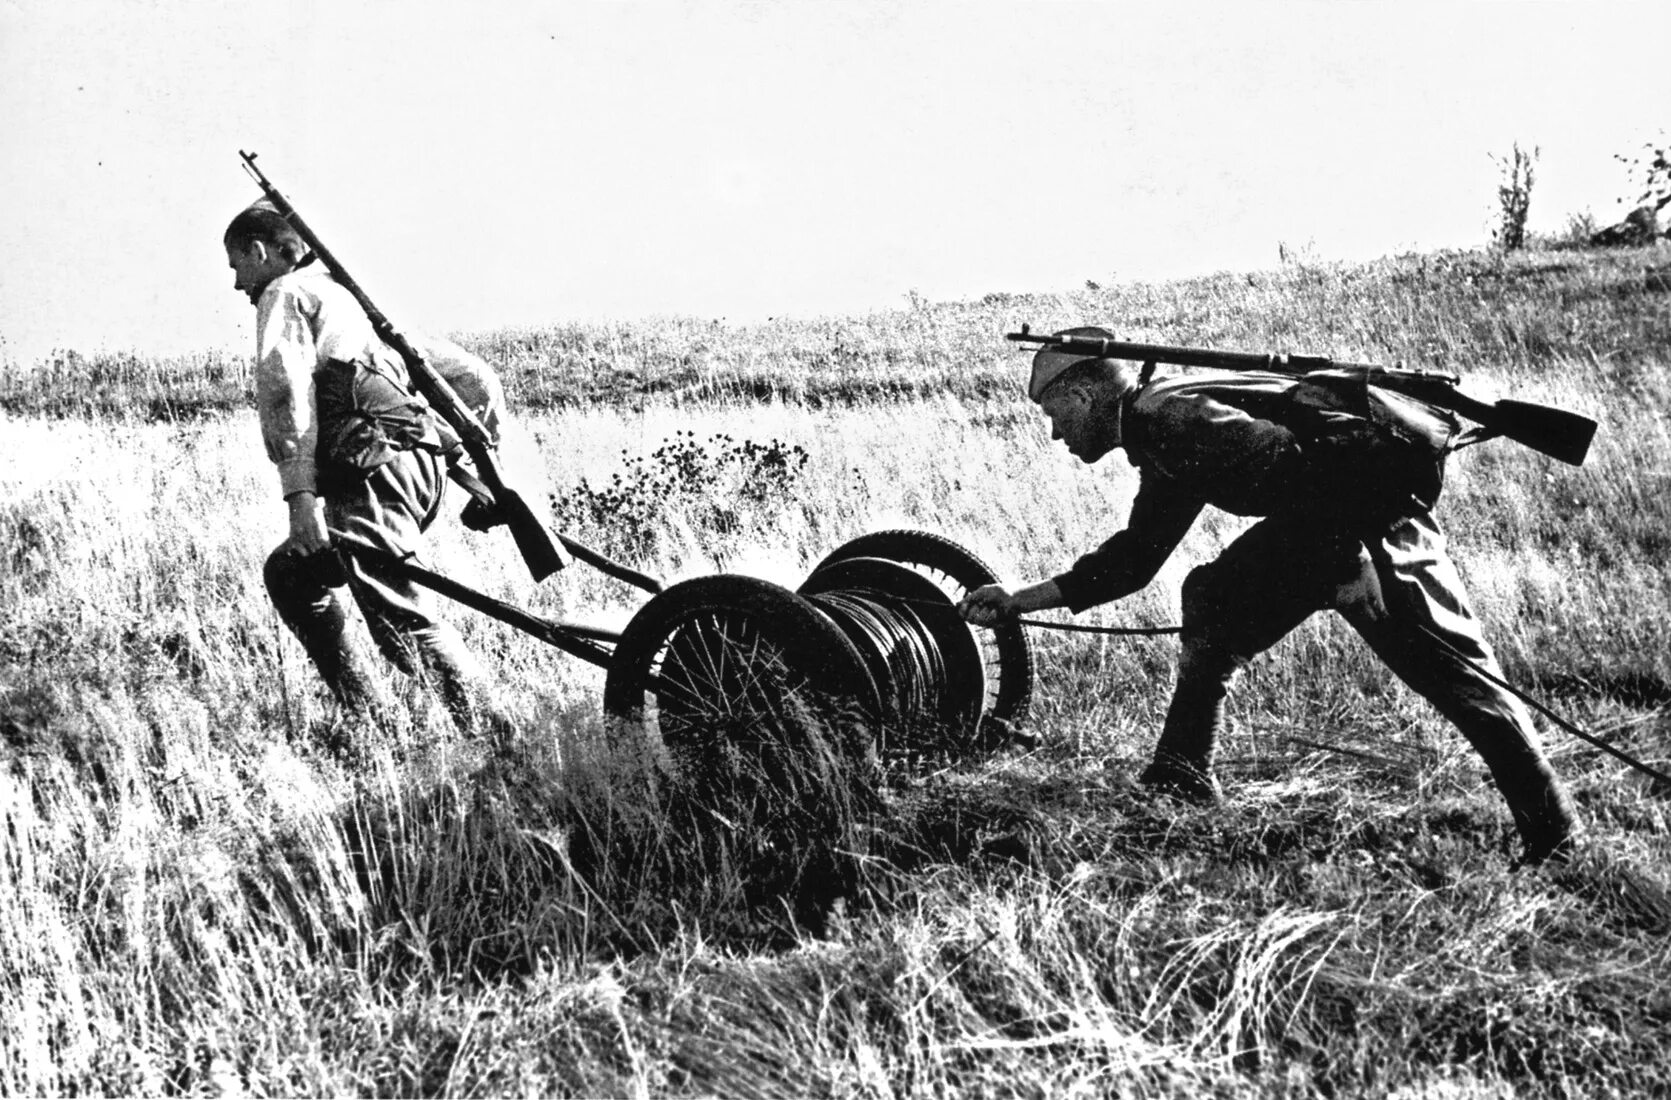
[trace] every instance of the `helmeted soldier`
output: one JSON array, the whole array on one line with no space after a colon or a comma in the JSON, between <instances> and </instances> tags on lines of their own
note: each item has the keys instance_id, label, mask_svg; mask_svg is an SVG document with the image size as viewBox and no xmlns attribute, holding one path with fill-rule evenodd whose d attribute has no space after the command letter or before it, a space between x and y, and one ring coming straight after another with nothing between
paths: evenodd
<instances>
[{"instance_id":1,"label":"helmeted soldier","mask_svg":"<svg viewBox=\"0 0 1671 1100\"><path fill-rule=\"evenodd\" d=\"M1431 512L1441 488L1444 457L1460 426L1449 413L1358 381L1257 372L1203 372L1155 379L1134 364L1045 347L1034 358L1028 392L1072 454L1088 465L1121 448L1140 475L1127 526L1061 574L1014 590L994 584L968 593L959 609L970 622L985 624L1030 611L1064 606L1075 612L1135 593L1151 581L1206 506L1258 520L1211 562L1191 570L1182 587L1182 644L1175 689L1153 757L1138 782L1196 803L1220 797L1212 766L1228 691L1239 670L1317 610L1337 610L1391 669L1456 725L1483 759L1512 814L1529 863L1568 853L1580 828L1570 799L1542 751L1531 717L1517 698L1490 678L1501 676ZM1114 338L1101 328L1076 328L1057 335Z\"/></svg>"}]
</instances>

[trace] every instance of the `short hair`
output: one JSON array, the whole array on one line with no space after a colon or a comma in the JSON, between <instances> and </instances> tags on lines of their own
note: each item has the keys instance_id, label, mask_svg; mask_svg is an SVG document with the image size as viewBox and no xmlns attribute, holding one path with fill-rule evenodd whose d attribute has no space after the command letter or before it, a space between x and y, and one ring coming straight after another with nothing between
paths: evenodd
<instances>
[{"instance_id":1,"label":"short hair","mask_svg":"<svg viewBox=\"0 0 1671 1100\"><path fill-rule=\"evenodd\" d=\"M308 255L308 246L285 218L270 206L259 204L245 209L232 219L223 236L223 243L228 247L245 253L254 241L258 241L277 248L292 262L299 262Z\"/></svg>"}]
</instances>

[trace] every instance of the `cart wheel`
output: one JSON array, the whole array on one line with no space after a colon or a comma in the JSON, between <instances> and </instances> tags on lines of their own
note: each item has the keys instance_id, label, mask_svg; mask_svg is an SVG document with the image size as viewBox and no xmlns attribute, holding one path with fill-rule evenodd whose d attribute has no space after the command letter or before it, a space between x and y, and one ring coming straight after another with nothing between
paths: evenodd
<instances>
[{"instance_id":1,"label":"cart wheel","mask_svg":"<svg viewBox=\"0 0 1671 1100\"><path fill-rule=\"evenodd\" d=\"M604 684L604 708L610 716L645 730L665 746L676 772L725 797L801 788L828 767L842 769L869 756L869 721L879 710L877 691L861 657L842 632L806 600L770 582L738 575L714 575L682 582L653 597L630 621L617 642Z\"/></svg>"},{"instance_id":2,"label":"cart wheel","mask_svg":"<svg viewBox=\"0 0 1671 1100\"><path fill-rule=\"evenodd\" d=\"M846 633L865 660L881 697L885 722L883 755L957 754L967 750L978 729L986 696L985 660L973 628L957 614L951 598L927 576L901 563L883 558L855 557L829 563L814 572L798 591Z\"/></svg>"},{"instance_id":3,"label":"cart wheel","mask_svg":"<svg viewBox=\"0 0 1671 1100\"><path fill-rule=\"evenodd\" d=\"M952 540L930 532L902 529L870 533L857 537L827 555L813 570L813 577L833 563L857 557L878 557L909 565L935 581L954 602L968 592L986 584L997 583L997 575L975 555ZM1034 663L1031 641L1021 626L1013 623L976 631L986 670L986 697L977 742L991 748L1018 739L1018 730L1028 715L1033 687Z\"/></svg>"}]
</instances>

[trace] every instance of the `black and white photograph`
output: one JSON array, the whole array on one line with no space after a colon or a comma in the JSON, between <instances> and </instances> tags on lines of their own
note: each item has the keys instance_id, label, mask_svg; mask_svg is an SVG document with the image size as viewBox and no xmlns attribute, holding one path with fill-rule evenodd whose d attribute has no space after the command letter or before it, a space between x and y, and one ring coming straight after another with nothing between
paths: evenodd
<instances>
[{"instance_id":1,"label":"black and white photograph","mask_svg":"<svg viewBox=\"0 0 1671 1100\"><path fill-rule=\"evenodd\" d=\"M1671 1096L1671 101L1662 96L1671 7L1641 3L766 0L0 0L0 1095L286 1097L1385 1097L1403 1100Z\"/></svg>"}]
</instances>

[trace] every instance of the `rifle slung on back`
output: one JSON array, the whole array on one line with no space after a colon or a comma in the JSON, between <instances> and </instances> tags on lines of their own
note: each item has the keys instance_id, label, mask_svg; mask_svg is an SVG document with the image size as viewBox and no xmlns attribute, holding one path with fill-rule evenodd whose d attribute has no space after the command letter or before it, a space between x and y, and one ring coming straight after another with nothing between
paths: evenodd
<instances>
[{"instance_id":1,"label":"rifle slung on back","mask_svg":"<svg viewBox=\"0 0 1671 1100\"><path fill-rule=\"evenodd\" d=\"M509 529L534 580L540 581L568 565L571 559L561 539L550 532L515 485L506 481L493 439L477 417L446 380L376 306L296 210L255 164L256 154L239 151L246 168L277 211L361 307L377 336L403 359L414 387L458 436L476 469L480 484L491 496L490 507Z\"/></svg>"},{"instance_id":2,"label":"rifle slung on back","mask_svg":"<svg viewBox=\"0 0 1671 1100\"><path fill-rule=\"evenodd\" d=\"M1262 371L1299 376L1321 371L1347 372L1360 376L1368 384L1413 397L1471 420L1482 429L1471 434L1470 443L1501 435L1568 464L1582 465L1598 427L1596 421L1574 412L1545 405L1508 399L1487 402L1459 390L1460 377L1452 373L1336 360L1325 356L1239 352L1141 343L1098 338L1037 334L1024 324L1019 332L1005 333L1006 340L1053 347L1065 352L1103 358L1237 371Z\"/></svg>"}]
</instances>

